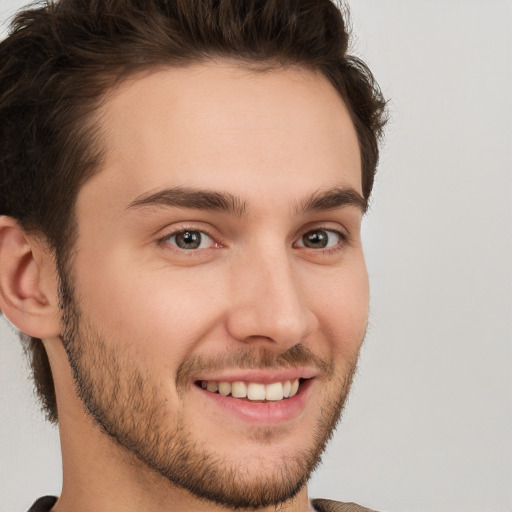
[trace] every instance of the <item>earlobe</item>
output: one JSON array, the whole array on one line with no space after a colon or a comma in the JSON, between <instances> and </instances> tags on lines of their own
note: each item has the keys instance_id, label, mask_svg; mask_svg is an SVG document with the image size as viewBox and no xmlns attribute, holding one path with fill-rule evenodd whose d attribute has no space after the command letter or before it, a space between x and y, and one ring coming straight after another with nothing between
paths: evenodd
<instances>
[{"instance_id":1,"label":"earlobe","mask_svg":"<svg viewBox=\"0 0 512 512\"><path fill-rule=\"evenodd\" d=\"M42 339L53 337L59 335L59 314L57 300L57 290L55 274L52 270L52 259L50 255L36 238L27 234L14 219L6 216L0 216L0 309L10 322L27 335Z\"/></svg>"}]
</instances>

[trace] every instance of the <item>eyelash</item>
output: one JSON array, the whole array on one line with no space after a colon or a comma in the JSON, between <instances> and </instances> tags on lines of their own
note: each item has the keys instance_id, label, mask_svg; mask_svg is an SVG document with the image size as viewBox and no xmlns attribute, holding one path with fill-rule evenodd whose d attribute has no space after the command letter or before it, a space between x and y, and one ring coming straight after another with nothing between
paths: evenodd
<instances>
[{"instance_id":1,"label":"eyelash","mask_svg":"<svg viewBox=\"0 0 512 512\"><path fill-rule=\"evenodd\" d=\"M215 241L215 237L203 228L191 227L182 227L167 234L158 240L158 244L164 246L172 246L174 250L178 251L183 254L187 253L190 257L202 251L212 249L221 248L223 245ZM335 253L342 250L346 245L350 244L350 239L349 235L341 231L321 226L309 228L300 234L296 242L293 243L293 247L297 247L298 243L302 242L304 237L310 233L321 232L321 231L332 234L338 238L338 240L333 247L321 248L309 248L303 245L299 246L300 248L309 249L315 253L330 254ZM208 237L212 242L212 246L204 248L186 249L181 248L174 244L170 244L169 240L178 235L186 232L195 233L199 233Z\"/></svg>"}]
</instances>

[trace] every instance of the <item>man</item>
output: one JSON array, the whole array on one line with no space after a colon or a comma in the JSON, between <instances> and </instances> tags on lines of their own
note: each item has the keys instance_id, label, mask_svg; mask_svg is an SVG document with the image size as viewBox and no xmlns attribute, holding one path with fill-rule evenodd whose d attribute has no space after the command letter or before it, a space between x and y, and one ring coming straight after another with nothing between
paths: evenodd
<instances>
[{"instance_id":1,"label":"man","mask_svg":"<svg viewBox=\"0 0 512 512\"><path fill-rule=\"evenodd\" d=\"M0 216L0 309L18 327L31 353L35 384L49 419L60 424L64 478L61 497L37 500L31 511L219 511L228 509L307 511L368 510L358 506L308 498L306 484L339 418L350 386L367 323L368 286L359 228L371 192L378 156L378 142L384 122L384 101L366 65L347 55L348 36L342 15L329 0L222 0L62 0L20 13L0 49L1 181Z\"/></svg>"}]
</instances>

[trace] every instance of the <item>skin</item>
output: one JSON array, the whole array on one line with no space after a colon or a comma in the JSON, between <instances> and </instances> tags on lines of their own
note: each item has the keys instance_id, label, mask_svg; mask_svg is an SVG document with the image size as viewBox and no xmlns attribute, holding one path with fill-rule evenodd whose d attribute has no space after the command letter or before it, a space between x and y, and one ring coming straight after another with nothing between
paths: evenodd
<instances>
[{"instance_id":1,"label":"skin","mask_svg":"<svg viewBox=\"0 0 512 512\"><path fill-rule=\"evenodd\" d=\"M33 256L39 304L44 304L44 320L18 323L43 339L50 358L57 393L64 473L63 492L55 508L58 512L86 511L93 502L95 511L140 510L225 510L223 504L201 499L176 485L147 461L150 454L157 465L176 464L169 453L176 450L176 438L189 445L198 470L205 459L214 466L213 481L234 481L240 495L293 486L291 480L308 476L342 408L366 328L368 305L368 283L360 236L364 203L361 199L361 164L356 133L343 101L323 76L295 68L262 72L249 71L232 63L202 63L182 69L165 69L128 80L108 95L98 118L106 143L104 166L79 192L76 209L79 234L68 282L75 299L67 308L74 321L64 325L58 308L57 279L50 255L27 238ZM255 421L228 409L195 382L243 374L249 380L274 382L290 371L311 377L294 412L276 420L275 408L266 418L255 408ZM172 206L179 192L211 191L236 200L226 208ZM176 234L187 230L206 233L199 249L179 249ZM298 492L284 501L283 510L309 511L307 490L301 482ZM314 232L328 238L328 247L307 247L305 234ZM331 203L313 201L330 191Z\"/></svg>"}]
</instances>

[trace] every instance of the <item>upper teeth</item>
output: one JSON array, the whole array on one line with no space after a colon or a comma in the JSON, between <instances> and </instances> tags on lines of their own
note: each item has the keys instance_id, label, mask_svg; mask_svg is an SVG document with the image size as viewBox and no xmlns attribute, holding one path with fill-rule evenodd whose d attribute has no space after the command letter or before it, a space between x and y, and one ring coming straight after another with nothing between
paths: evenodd
<instances>
[{"instance_id":1,"label":"upper teeth","mask_svg":"<svg viewBox=\"0 0 512 512\"><path fill-rule=\"evenodd\" d=\"M231 394L234 398L248 398L249 400L260 401L264 400L273 401L277 401L294 396L297 392L299 387L299 378L291 381L277 382L269 384L265 384L254 382L234 381L236 382L216 381L201 381L202 388L215 393L217 392L223 396L227 396Z\"/></svg>"}]
</instances>

